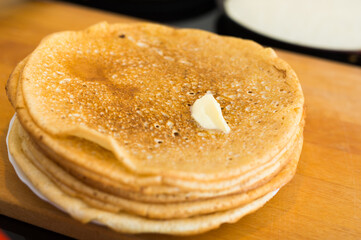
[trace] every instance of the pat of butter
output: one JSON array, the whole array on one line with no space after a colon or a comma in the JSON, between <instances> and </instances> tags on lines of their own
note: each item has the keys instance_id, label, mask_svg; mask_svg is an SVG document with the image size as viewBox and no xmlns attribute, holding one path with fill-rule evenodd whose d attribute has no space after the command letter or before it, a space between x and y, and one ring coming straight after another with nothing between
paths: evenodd
<instances>
[{"instance_id":1,"label":"pat of butter","mask_svg":"<svg viewBox=\"0 0 361 240\"><path fill-rule=\"evenodd\" d=\"M230 128L223 117L220 105L213 96L212 94L208 93L202 97L194 102L193 106L191 108L191 114L192 116L200 126L206 129L214 129L223 131L225 133L230 133Z\"/></svg>"}]
</instances>

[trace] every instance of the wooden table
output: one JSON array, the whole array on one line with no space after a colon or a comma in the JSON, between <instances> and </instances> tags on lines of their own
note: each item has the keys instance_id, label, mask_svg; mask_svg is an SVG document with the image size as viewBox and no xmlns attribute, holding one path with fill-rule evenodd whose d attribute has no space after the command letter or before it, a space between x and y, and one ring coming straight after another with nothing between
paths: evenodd
<instances>
[{"instance_id":1,"label":"wooden table","mask_svg":"<svg viewBox=\"0 0 361 240\"><path fill-rule=\"evenodd\" d=\"M283 188L265 207L234 224L225 224L220 228L205 234L181 239L331 239L361 239L361 69L359 68L282 51L277 51L280 56L290 63L298 74L302 84L306 99L307 115L304 146L298 170L292 182ZM81 29L103 20L110 22L122 22L135 21L126 17L55 2L27 2L0 10L0 163L0 214L1 214L70 236L83 239L173 239L172 237L159 235L122 235L92 224L83 225L39 199L17 178L12 167L8 161L5 139L9 121L14 112L7 99L4 89L7 78L17 63L34 49L41 39L48 34L56 31Z\"/></svg>"}]
</instances>

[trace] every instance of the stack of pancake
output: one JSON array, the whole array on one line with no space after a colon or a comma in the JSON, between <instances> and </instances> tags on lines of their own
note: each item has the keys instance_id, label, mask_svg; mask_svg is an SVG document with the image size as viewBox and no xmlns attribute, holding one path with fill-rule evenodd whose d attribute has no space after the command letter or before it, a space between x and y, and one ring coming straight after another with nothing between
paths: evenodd
<instances>
[{"instance_id":1,"label":"stack of pancake","mask_svg":"<svg viewBox=\"0 0 361 240\"><path fill-rule=\"evenodd\" d=\"M95 221L121 232L133 233L152 232L179 235L196 234L215 228L226 222L234 222L264 205L283 186L292 178L295 173L303 142L303 109L304 101L300 84L293 70L271 50L250 41L220 36L202 31L186 29L176 29L154 24L114 24L100 23L82 31L56 33L45 38L31 54L17 65L7 84L8 96L17 113L9 135L9 149L16 163L32 183L45 197L75 218L83 222ZM190 109L194 102L207 93L212 93L220 105L224 118L231 129L230 133L202 128L191 116Z\"/></svg>"}]
</instances>

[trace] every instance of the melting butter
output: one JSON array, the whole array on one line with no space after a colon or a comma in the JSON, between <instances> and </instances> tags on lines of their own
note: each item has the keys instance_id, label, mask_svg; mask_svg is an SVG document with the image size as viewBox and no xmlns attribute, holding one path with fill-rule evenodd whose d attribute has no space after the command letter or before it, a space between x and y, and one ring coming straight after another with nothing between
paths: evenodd
<instances>
[{"instance_id":1,"label":"melting butter","mask_svg":"<svg viewBox=\"0 0 361 240\"><path fill-rule=\"evenodd\" d=\"M230 133L230 128L223 117L220 105L216 100L211 93L208 93L199 99L197 99L191 107L191 115L195 120L202 128L209 129L214 129L223 131L225 133Z\"/></svg>"}]
</instances>

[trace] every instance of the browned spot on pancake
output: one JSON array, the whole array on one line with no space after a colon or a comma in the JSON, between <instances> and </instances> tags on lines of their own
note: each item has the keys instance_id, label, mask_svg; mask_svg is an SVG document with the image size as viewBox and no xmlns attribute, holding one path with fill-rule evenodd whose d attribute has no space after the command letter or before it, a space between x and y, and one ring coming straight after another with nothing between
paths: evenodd
<instances>
[{"instance_id":1,"label":"browned spot on pancake","mask_svg":"<svg viewBox=\"0 0 361 240\"><path fill-rule=\"evenodd\" d=\"M96 64L88 60L81 59L77 61L77 64L73 65L71 69L71 74L75 77L77 77L84 81L83 87L87 87L86 82L97 82L107 87L108 90L107 93L117 97L114 99L124 100L128 100L133 99L136 93L139 92L139 88L128 84L121 83L115 80L110 77L106 76L105 72L106 67L99 64Z\"/></svg>"},{"instance_id":2,"label":"browned spot on pancake","mask_svg":"<svg viewBox=\"0 0 361 240\"><path fill-rule=\"evenodd\" d=\"M121 99L123 100L126 99L133 99L136 93L139 92L139 88L128 84L116 83L107 83L106 85L109 90L109 92L113 94L118 96L120 100Z\"/></svg>"},{"instance_id":3,"label":"browned spot on pancake","mask_svg":"<svg viewBox=\"0 0 361 240\"><path fill-rule=\"evenodd\" d=\"M287 77L287 73L286 70L282 69L280 69L274 65L273 66L278 72L282 74L283 78L286 78Z\"/></svg>"},{"instance_id":4,"label":"browned spot on pancake","mask_svg":"<svg viewBox=\"0 0 361 240\"><path fill-rule=\"evenodd\" d=\"M105 75L103 69L104 69L102 66L95 64L88 60L84 59L77 59L75 64L74 64L69 68L72 75L86 81L98 81L96 82L106 81L107 79Z\"/></svg>"}]
</instances>

